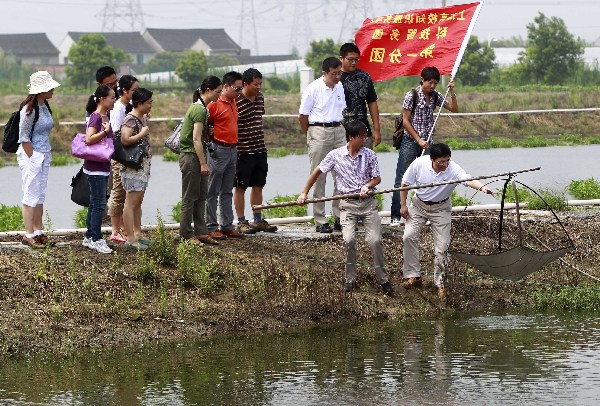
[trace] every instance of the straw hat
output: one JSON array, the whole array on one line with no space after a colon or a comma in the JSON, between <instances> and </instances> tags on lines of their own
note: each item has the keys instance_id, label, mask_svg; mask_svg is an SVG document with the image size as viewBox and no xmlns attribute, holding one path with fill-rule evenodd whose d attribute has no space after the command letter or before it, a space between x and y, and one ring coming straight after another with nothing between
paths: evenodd
<instances>
[{"instance_id":1,"label":"straw hat","mask_svg":"<svg viewBox=\"0 0 600 406\"><path fill-rule=\"evenodd\" d=\"M39 71L34 73L30 77L30 82L28 85L29 90L29 94L34 95L50 91L52 89L59 87L60 85L59 83L52 79L51 75L46 71Z\"/></svg>"}]
</instances>

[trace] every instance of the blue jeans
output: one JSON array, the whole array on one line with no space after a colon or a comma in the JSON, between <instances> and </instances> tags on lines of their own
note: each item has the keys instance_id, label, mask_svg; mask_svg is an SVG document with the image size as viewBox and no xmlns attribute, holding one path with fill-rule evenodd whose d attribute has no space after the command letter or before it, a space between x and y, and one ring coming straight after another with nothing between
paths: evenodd
<instances>
[{"instance_id":1,"label":"blue jeans","mask_svg":"<svg viewBox=\"0 0 600 406\"><path fill-rule=\"evenodd\" d=\"M413 140L409 139L405 136L402 140L399 153L396 170L396 174L394 184L394 188L400 188L404 174L411 163L423 153L423 149ZM391 218L401 218L400 211L401 207L400 202L400 192L393 192L392 196L391 213ZM425 150L425 154L429 154L429 149Z\"/></svg>"},{"instance_id":2,"label":"blue jeans","mask_svg":"<svg viewBox=\"0 0 600 406\"><path fill-rule=\"evenodd\" d=\"M84 237L91 238L94 242L102 238L102 234L101 230L103 213L105 209L107 201L106 192L108 180L108 176L96 175L88 175L87 177L90 188L90 201L87 212L86 223L87 230Z\"/></svg>"}]
</instances>

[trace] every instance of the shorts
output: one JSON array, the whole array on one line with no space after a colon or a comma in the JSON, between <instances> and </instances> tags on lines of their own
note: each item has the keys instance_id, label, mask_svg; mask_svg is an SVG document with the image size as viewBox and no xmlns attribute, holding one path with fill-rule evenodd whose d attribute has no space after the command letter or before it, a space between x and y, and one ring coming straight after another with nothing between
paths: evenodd
<instances>
[{"instance_id":1,"label":"shorts","mask_svg":"<svg viewBox=\"0 0 600 406\"><path fill-rule=\"evenodd\" d=\"M135 179L121 178L121 182L124 190L126 191L124 192L136 192L145 191L149 182L137 179Z\"/></svg>"},{"instance_id":2,"label":"shorts","mask_svg":"<svg viewBox=\"0 0 600 406\"><path fill-rule=\"evenodd\" d=\"M257 154L239 154L237 160L236 174L234 186L245 190L249 187L264 187L266 183L266 179L268 171L267 154L265 153L261 153Z\"/></svg>"}]
</instances>

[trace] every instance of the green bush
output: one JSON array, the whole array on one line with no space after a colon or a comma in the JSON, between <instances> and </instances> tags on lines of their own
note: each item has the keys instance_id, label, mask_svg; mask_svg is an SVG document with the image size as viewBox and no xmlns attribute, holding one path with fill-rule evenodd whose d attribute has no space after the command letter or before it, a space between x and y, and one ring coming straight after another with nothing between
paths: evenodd
<instances>
[{"instance_id":1,"label":"green bush","mask_svg":"<svg viewBox=\"0 0 600 406\"><path fill-rule=\"evenodd\" d=\"M74 220L76 228L86 228L87 209L88 208L84 207L75 212Z\"/></svg>"},{"instance_id":2,"label":"green bush","mask_svg":"<svg viewBox=\"0 0 600 406\"><path fill-rule=\"evenodd\" d=\"M165 147L165 151L163 155L163 161L170 162L178 162L179 158L179 155L166 148Z\"/></svg>"},{"instance_id":3,"label":"green bush","mask_svg":"<svg viewBox=\"0 0 600 406\"><path fill-rule=\"evenodd\" d=\"M75 157L70 154L57 152L58 153L53 153L52 156L51 166L65 166L82 162L80 159Z\"/></svg>"},{"instance_id":4,"label":"green bush","mask_svg":"<svg viewBox=\"0 0 600 406\"><path fill-rule=\"evenodd\" d=\"M527 208L533 210L546 210L549 208L555 211L563 211L569 209L566 202L566 197L563 192L547 188L538 190L536 194L529 189L524 187L517 187L517 196L520 203L528 202ZM515 199L512 185L508 185L505 201L508 202L515 202ZM502 195L502 191L498 190L496 197L501 200Z\"/></svg>"},{"instance_id":5,"label":"green bush","mask_svg":"<svg viewBox=\"0 0 600 406\"><path fill-rule=\"evenodd\" d=\"M471 199L466 196L467 195L459 196L456 191L452 191L451 198L452 206L470 206L474 204L479 204L478 202L474 202L470 200Z\"/></svg>"},{"instance_id":6,"label":"green bush","mask_svg":"<svg viewBox=\"0 0 600 406\"><path fill-rule=\"evenodd\" d=\"M7 206L0 203L0 231L12 231L23 230L24 226L21 207L17 206Z\"/></svg>"},{"instance_id":7,"label":"green bush","mask_svg":"<svg viewBox=\"0 0 600 406\"><path fill-rule=\"evenodd\" d=\"M582 180L577 180L571 181L567 188L568 192L576 199L585 200L596 199L600 199L600 182L592 178Z\"/></svg>"},{"instance_id":8,"label":"green bush","mask_svg":"<svg viewBox=\"0 0 600 406\"><path fill-rule=\"evenodd\" d=\"M180 201L172 207L172 217L175 222L178 223L180 222L181 214L181 201Z\"/></svg>"},{"instance_id":9,"label":"green bush","mask_svg":"<svg viewBox=\"0 0 600 406\"><path fill-rule=\"evenodd\" d=\"M307 205L290 205L292 206L281 207L277 207L263 210L262 213L264 218L272 218L295 217L300 217L307 216ZM292 196L284 196L278 195L270 201L267 201L267 204L271 204L278 203L294 201L298 198L299 194Z\"/></svg>"}]
</instances>

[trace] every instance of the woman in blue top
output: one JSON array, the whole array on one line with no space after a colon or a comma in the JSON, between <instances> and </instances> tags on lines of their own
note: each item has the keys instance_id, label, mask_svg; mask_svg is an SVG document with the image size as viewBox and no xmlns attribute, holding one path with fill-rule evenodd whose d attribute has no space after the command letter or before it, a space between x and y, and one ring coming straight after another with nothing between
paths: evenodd
<instances>
[{"instance_id":1,"label":"woman in blue top","mask_svg":"<svg viewBox=\"0 0 600 406\"><path fill-rule=\"evenodd\" d=\"M86 221L87 230L83 240L82 245L101 253L112 253L111 249L102 237L101 227L103 213L107 204L106 192L110 170L110 161L100 162L84 160L83 171L87 176L90 188L90 201ZM114 90L107 85L101 85L89 99L85 110L90 114L86 130L86 144L90 145L97 143L107 136L112 144L114 136L110 124L109 113L113 108L116 99Z\"/></svg>"},{"instance_id":2,"label":"woman in blue top","mask_svg":"<svg viewBox=\"0 0 600 406\"><path fill-rule=\"evenodd\" d=\"M41 248L48 243L48 238L43 233L43 205L45 198L51 157L50 134L54 126L51 111L47 100L52 98L54 89L61 85L55 81L47 71L37 71L30 76L29 95L20 105L19 138L19 147L16 153L17 161L21 171L23 186L22 212L25 229L25 235L21 243L36 248Z\"/></svg>"}]
</instances>

